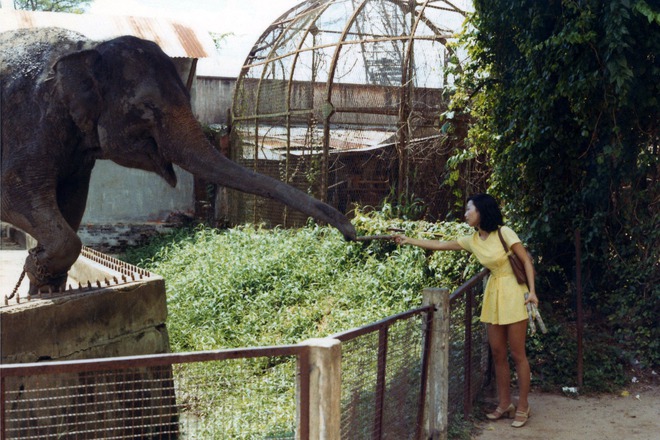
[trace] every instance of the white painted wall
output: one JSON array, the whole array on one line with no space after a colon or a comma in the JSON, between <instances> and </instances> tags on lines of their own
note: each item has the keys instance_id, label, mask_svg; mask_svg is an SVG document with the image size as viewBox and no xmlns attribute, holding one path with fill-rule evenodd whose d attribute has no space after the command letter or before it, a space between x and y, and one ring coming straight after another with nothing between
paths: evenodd
<instances>
[{"instance_id":1,"label":"white painted wall","mask_svg":"<svg viewBox=\"0 0 660 440\"><path fill-rule=\"evenodd\" d=\"M163 222L171 212L184 212L192 215L194 211L194 178L191 174L175 165L178 181L177 188L171 188L159 175L141 170L125 168L105 159L96 162L92 175L85 214L82 221L83 226ZM193 88L191 95L193 110L202 123L225 122L227 109L230 104L235 80L216 81L201 81L202 87L200 91L197 77L193 82ZM190 60L176 58L175 63L184 83L190 68ZM222 121L214 120L221 117Z\"/></svg>"},{"instance_id":2,"label":"white painted wall","mask_svg":"<svg viewBox=\"0 0 660 440\"><path fill-rule=\"evenodd\" d=\"M180 211L192 214L194 210L193 183L193 175L175 166L178 181L177 188L172 188L157 174L140 170L126 168L107 160L98 160L93 171L85 214L83 218L82 224L101 224L159 222L164 221L171 212Z\"/></svg>"}]
</instances>

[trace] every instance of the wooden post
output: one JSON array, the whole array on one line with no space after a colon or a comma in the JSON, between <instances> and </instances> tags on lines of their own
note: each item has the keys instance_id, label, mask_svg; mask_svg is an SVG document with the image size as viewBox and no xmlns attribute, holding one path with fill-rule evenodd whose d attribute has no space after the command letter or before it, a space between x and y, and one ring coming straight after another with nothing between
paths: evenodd
<instances>
[{"instance_id":1,"label":"wooden post","mask_svg":"<svg viewBox=\"0 0 660 440\"><path fill-rule=\"evenodd\" d=\"M449 289L428 288L423 290L423 305L434 305L435 309L432 324L431 339L425 401L424 430L424 439L446 440L448 433L448 402L449 374L448 369L450 324L449 319Z\"/></svg>"},{"instance_id":2,"label":"wooden post","mask_svg":"<svg viewBox=\"0 0 660 440\"><path fill-rule=\"evenodd\" d=\"M331 338L316 338L308 340L302 343L310 347L309 358L309 390L310 394L309 401L309 440L340 440L341 406L340 402L341 394L341 342Z\"/></svg>"}]
</instances>

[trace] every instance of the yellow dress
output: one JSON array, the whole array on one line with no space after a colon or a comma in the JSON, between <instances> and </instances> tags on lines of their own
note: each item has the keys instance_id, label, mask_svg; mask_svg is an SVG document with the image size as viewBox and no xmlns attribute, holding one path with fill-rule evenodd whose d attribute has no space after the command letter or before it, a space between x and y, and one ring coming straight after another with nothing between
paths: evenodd
<instances>
[{"instance_id":1,"label":"yellow dress","mask_svg":"<svg viewBox=\"0 0 660 440\"><path fill-rule=\"evenodd\" d=\"M477 231L472 235L458 238L458 243L462 248L475 255L479 262L491 272L485 288L482 310L480 318L482 322L501 325L511 324L527 319L527 312L524 303L524 295L528 290L526 284L518 284L500 239L497 230L490 233L486 240L482 240ZM503 237L509 248L520 240L515 232L504 225L501 229Z\"/></svg>"}]
</instances>

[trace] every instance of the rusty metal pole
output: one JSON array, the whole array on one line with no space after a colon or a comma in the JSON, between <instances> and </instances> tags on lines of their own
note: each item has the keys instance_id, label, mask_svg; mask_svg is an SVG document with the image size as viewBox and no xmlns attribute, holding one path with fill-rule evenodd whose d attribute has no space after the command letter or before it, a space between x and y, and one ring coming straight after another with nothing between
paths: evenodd
<instances>
[{"instance_id":1,"label":"rusty metal pole","mask_svg":"<svg viewBox=\"0 0 660 440\"><path fill-rule=\"evenodd\" d=\"M375 410L374 425L372 435L372 440L382 440L382 434L383 416L386 379L386 368L388 345L388 327L384 327L379 332L378 358L377 365L377 380L375 398Z\"/></svg>"},{"instance_id":2,"label":"rusty metal pole","mask_svg":"<svg viewBox=\"0 0 660 440\"><path fill-rule=\"evenodd\" d=\"M298 363L297 385L296 390L298 403L297 408L297 423L296 440L309 440L310 424L310 351L307 346L298 357Z\"/></svg>"},{"instance_id":3,"label":"rusty metal pole","mask_svg":"<svg viewBox=\"0 0 660 440\"><path fill-rule=\"evenodd\" d=\"M464 320L465 333L464 352L463 360L464 364L464 385L463 408L463 413L466 420L469 418L472 408L472 321L473 313L474 293L474 289L469 289L466 293Z\"/></svg>"},{"instance_id":4,"label":"rusty metal pole","mask_svg":"<svg viewBox=\"0 0 660 440\"><path fill-rule=\"evenodd\" d=\"M581 258L581 236L580 229L576 229L575 234L576 266L576 297L577 305L576 304L577 313L577 386L582 388L583 382L583 319L582 298L583 294L582 289L582 280L581 273L582 269Z\"/></svg>"},{"instance_id":5,"label":"rusty metal pole","mask_svg":"<svg viewBox=\"0 0 660 440\"><path fill-rule=\"evenodd\" d=\"M5 376L0 376L0 439L6 438L5 434L6 432L6 416L5 412L6 408L5 401L6 397L5 380Z\"/></svg>"},{"instance_id":6,"label":"rusty metal pole","mask_svg":"<svg viewBox=\"0 0 660 440\"><path fill-rule=\"evenodd\" d=\"M435 306L431 303L426 305L430 306L425 316L423 325L424 339L424 343L422 363L422 369L419 402L419 411L417 421L417 430L414 439L422 440L423 431L425 426L426 406L427 392L429 372L429 363L433 330L433 322Z\"/></svg>"}]
</instances>

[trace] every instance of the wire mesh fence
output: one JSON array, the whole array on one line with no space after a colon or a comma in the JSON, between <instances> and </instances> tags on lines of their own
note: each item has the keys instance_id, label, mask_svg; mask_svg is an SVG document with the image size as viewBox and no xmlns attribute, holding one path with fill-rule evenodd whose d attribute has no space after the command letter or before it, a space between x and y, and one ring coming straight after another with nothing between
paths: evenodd
<instances>
[{"instance_id":1,"label":"wire mesh fence","mask_svg":"<svg viewBox=\"0 0 660 440\"><path fill-rule=\"evenodd\" d=\"M485 282L489 271L485 269L451 294L450 301L450 330L449 367L449 420L453 420L457 416L467 416L471 411L474 400L488 379L489 373L488 367L489 353L485 326L480 321L477 311L482 301Z\"/></svg>"},{"instance_id":2,"label":"wire mesh fence","mask_svg":"<svg viewBox=\"0 0 660 440\"><path fill-rule=\"evenodd\" d=\"M161 438L165 439L176 438L179 431L173 381L170 368L155 367L148 369L130 369L119 371L110 371L46 374L10 378L5 385L9 391L5 400L4 417L6 439L84 439L97 438L112 439Z\"/></svg>"},{"instance_id":3,"label":"wire mesh fence","mask_svg":"<svg viewBox=\"0 0 660 440\"><path fill-rule=\"evenodd\" d=\"M271 439L308 438L310 414L310 380L309 347L301 345L268 347L182 354L140 356L86 361L0 365L0 434L3 439L87 440L94 439ZM341 341L340 438L417 439L423 428L429 346L433 306L426 306L330 337ZM449 417L468 412L474 399L484 382L488 355L482 326L473 312L483 292L483 281L488 272L483 271L451 295L451 330L449 354Z\"/></svg>"},{"instance_id":4,"label":"wire mesh fence","mask_svg":"<svg viewBox=\"0 0 660 440\"><path fill-rule=\"evenodd\" d=\"M82 439L132 440L181 439L294 439L301 415L296 394L297 385L308 376L297 370L298 359L305 354L303 346L290 346L192 354L126 358L122 361L102 360L109 368L98 369L95 364L85 361L75 362L4 366L2 373L2 421L0 426L3 439L77 440ZM162 365L145 366L156 362Z\"/></svg>"},{"instance_id":5,"label":"wire mesh fence","mask_svg":"<svg viewBox=\"0 0 660 440\"><path fill-rule=\"evenodd\" d=\"M389 439L393 440L416 439L420 434L423 412L423 400L427 359L425 353L424 344L430 329L428 325L431 309L426 308L382 321L379 325L371 327L368 331L348 332L334 337L342 341L341 426L341 439Z\"/></svg>"},{"instance_id":6,"label":"wire mesh fence","mask_svg":"<svg viewBox=\"0 0 660 440\"><path fill-rule=\"evenodd\" d=\"M297 409L296 390L296 358L283 356L254 359L242 359L226 360L221 363L185 364L175 366L175 375L177 387L177 395L180 412L181 439L291 439L295 437L297 423L296 414Z\"/></svg>"}]
</instances>

